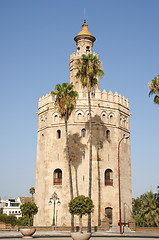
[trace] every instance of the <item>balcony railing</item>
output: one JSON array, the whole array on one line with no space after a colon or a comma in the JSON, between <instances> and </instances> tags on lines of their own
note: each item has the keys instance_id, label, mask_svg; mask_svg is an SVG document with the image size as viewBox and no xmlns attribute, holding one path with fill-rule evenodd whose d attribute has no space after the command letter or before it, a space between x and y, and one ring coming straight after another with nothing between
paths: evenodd
<instances>
[{"instance_id":1,"label":"balcony railing","mask_svg":"<svg viewBox=\"0 0 159 240\"><path fill-rule=\"evenodd\" d=\"M55 185L62 185L62 178L54 178L53 183Z\"/></svg>"},{"instance_id":2,"label":"balcony railing","mask_svg":"<svg viewBox=\"0 0 159 240\"><path fill-rule=\"evenodd\" d=\"M113 186L113 179L105 179L105 185L108 186Z\"/></svg>"}]
</instances>

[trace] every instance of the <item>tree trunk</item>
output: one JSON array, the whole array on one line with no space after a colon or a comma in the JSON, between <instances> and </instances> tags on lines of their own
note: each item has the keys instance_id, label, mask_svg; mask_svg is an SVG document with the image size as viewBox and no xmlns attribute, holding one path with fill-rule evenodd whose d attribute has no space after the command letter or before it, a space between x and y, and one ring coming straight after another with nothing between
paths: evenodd
<instances>
[{"instance_id":1,"label":"tree trunk","mask_svg":"<svg viewBox=\"0 0 159 240\"><path fill-rule=\"evenodd\" d=\"M72 201L73 198L73 190L72 177L71 166L71 162L69 152L68 140L68 136L67 121L67 115L65 115L65 127L66 143L66 151L67 155L68 167L69 175L70 191L70 197ZM74 232L74 216L75 215L71 214L71 232Z\"/></svg>"},{"instance_id":2,"label":"tree trunk","mask_svg":"<svg viewBox=\"0 0 159 240\"><path fill-rule=\"evenodd\" d=\"M82 233L82 215L80 215L79 218L79 223L80 227L79 232Z\"/></svg>"},{"instance_id":3,"label":"tree trunk","mask_svg":"<svg viewBox=\"0 0 159 240\"><path fill-rule=\"evenodd\" d=\"M92 191L92 123L91 108L90 90L88 90L88 97L89 113L89 186L88 195L91 199ZM91 232L91 214L92 213L88 214L88 232Z\"/></svg>"}]
</instances>

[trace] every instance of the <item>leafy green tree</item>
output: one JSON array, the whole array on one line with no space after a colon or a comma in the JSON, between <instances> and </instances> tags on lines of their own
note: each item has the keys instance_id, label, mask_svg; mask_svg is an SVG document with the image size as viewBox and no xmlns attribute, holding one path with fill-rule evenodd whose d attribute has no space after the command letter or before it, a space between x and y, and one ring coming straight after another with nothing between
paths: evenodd
<instances>
[{"instance_id":1,"label":"leafy green tree","mask_svg":"<svg viewBox=\"0 0 159 240\"><path fill-rule=\"evenodd\" d=\"M92 124L91 105L91 93L94 89L95 87L98 83L98 77L103 75L104 73L101 66L101 63L97 56L92 54L84 55L83 53L82 58L78 59L75 64L77 68L76 78L80 78L81 83L83 88L86 88L87 90L88 97L89 115L89 184L88 195L91 199L92 187ZM91 232L91 214L89 214L88 217L88 232Z\"/></svg>"},{"instance_id":2,"label":"leafy green tree","mask_svg":"<svg viewBox=\"0 0 159 240\"><path fill-rule=\"evenodd\" d=\"M58 110L59 114L60 114L61 118L63 118L65 122L65 127L66 145L66 152L68 164L69 178L70 192L70 196L72 200L73 198L73 189L72 178L71 165L71 161L69 152L68 135L68 121L69 117L74 109L76 105L76 98L78 94L74 89L74 87L72 84L64 83L61 86L60 84L56 85L55 90L52 94L55 95L55 106ZM74 217L75 216L71 215L71 230L73 233L74 229Z\"/></svg>"},{"instance_id":3,"label":"leafy green tree","mask_svg":"<svg viewBox=\"0 0 159 240\"><path fill-rule=\"evenodd\" d=\"M27 202L23 204L20 206L20 207L22 214L22 215L27 217L28 219L28 226L30 226L30 221L33 216L33 215L37 214L38 210L38 208L35 203L31 202Z\"/></svg>"},{"instance_id":4,"label":"leafy green tree","mask_svg":"<svg viewBox=\"0 0 159 240\"><path fill-rule=\"evenodd\" d=\"M136 222L136 225L142 227L158 227L159 225L159 201L158 194L154 193L153 194L151 190L150 192L148 192L135 199L133 199L133 216Z\"/></svg>"},{"instance_id":5,"label":"leafy green tree","mask_svg":"<svg viewBox=\"0 0 159 240\"><path fill-rule=\"evenodd\" d=\"M8 216L7 214L0 214L0 222L3 222L7 224L12 224L10 225L15 226L17 223L17 219L15 215L12 215Z\"/></svg>"},{"instance_id":6,"label":"leafy green tree","mask_svg":"<svg viewBox=\"0 0 159 240\"><path fill-rule=\"evenodd\" d=\"M150 92L149 91L149 96L154 95L155 93L154 102L155 104L159 104L159 75L152 80L151 81L149 84Z\"/></svg>"},{"instance_id":7,"label":"leafy green tree","mask_svg":"<svg viewBox=\"0 0 159 240\"><path fill-rule=\"evenodd\" d=\"M33 187L32 186L29 190L29 192L32 196L32 203L33 201L33 196L35 193L35 188Z\"/></svg>"},{"instance_id":8,"label":"leafy green tree","mask_svg":"<svg viewBox=\"0 0 159 240\"><path fill-rule=\"evenodd\" d=\"M74 215L78 215L79 217L80 231L82 234L82 216L85 215L89 214L93 212L94 208L93 202L91 198L83 196L84 195L80 195L76 197L69 202L69 212Z\"/></svg>"}]
</instances>

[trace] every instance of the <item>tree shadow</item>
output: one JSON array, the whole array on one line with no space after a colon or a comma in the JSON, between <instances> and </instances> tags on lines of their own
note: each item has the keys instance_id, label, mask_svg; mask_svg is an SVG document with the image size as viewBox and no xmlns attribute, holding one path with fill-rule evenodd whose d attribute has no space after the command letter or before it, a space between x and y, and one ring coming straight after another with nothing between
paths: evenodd
<instances>
[{"instance_id":1,"label":"tree shadow","mask_svg":"<svg viewBox=\"0 0 159 240\"><path fill-rule=\"evenodd\" d=\"M87 147L87 145L82 143L81 141L82 137L77 133L73 133L75 134L69 134L68 137L69 152L71 161L71 165L74 167L75 171L76 190L76 194L78 197L79 193L78 180L78 175L77 173L79 165L82 163L82 159L85 152L85 150Z\"/></svg>"},{"instance_id":2,"label":"tree shadow","mask_svg":"<svg viewBox=\"0 0 159 240\"><path fill-rule=\"evenodd\" d=\"M105 126L105 123L104 123L99 115L94 115L96 116L92 117L92 146L94 146L96 150L97 162L97 168L98 174L97 172L98 178L98 226L102 225L101 224L101 184L100 167L100 161L102 161L102 159L100 157L100 150L103 149L104 142L108 141L110 144L110 133L109 129ZM88 122L85 126L85 127L89 134L89 126Z\"/></svg>"}]
</instances>

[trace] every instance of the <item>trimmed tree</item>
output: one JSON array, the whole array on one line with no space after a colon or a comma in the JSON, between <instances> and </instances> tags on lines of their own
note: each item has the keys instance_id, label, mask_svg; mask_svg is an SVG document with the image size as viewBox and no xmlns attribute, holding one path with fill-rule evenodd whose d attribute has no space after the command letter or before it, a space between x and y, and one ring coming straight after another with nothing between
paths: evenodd
<instances>
[{"instance_id":1,"label":"trimmed tree","mask_svg":"<svg viewBox=\"0 0 159 240\"><path fill-rule=\"evenodd\" d=\"M23 204L20 206L21 212L22 210L22 215L28 218L28 226L30 226L30 221L33 216L33 215L37 214L38 210L38 208L35 203L31 202L27 202Z\"/></svg>"},{"instance_id":2,"label":"trimmed tree","mask_svg":"<svg viewBox=\"0 0 159 240\"><path fill-rule=\"evenodd\" d=\"M98 77L103 75L104 74L101 63L97 56L92 54L85 55L83 54L81 59L78 59L75 64L76 64L77 69L76 78L80 78L81 83L83 88L86 88L87 90L88 97L89 115L89 182L88 195L91 199L92 187L92 124L91 105L91 91L92 93L95 87L98 83ZM88 217L88 232L91 232L91 214L89 214Z\"/></svg>"},{"instance_id":3,"label":"trimmed tree","mask_svg":"<svg viewBox=\"0 0 159 240\"><path fill-rule=\"evenodd\" d=\"M62 85L58 84L57 86L56 84L55 91L51 93L54 95L55 95L55 109L56 107L58 111L62 119L63 117L65 124L65 128L66 146L66 152L68 164L69 179L70 191L70 198L73 199L73 189L72 178L71 165L71 161L69 152L68 135L68 121L69 117L74 109L76 105L76 98L78 94L74 89L74 87L72 84L64 83ZM71 215L71 230L73 233L74 229L74 217L75 216Z\"/></svg>"},{"instance_id":4,"label":"trimmed tree","mask_svg":"<svg viewBox=\"0 0 159 240\"><path fill-rule=\"evenodd\" d=\"M79 217L80 233L82 233L82 216L85 215L92 213L94 211L94 207L92 199L88 197L85 197L84 195L80 195L76 197L69 202L69 212L74 215L78 215Z\"/></svg>"}]
</instances>

